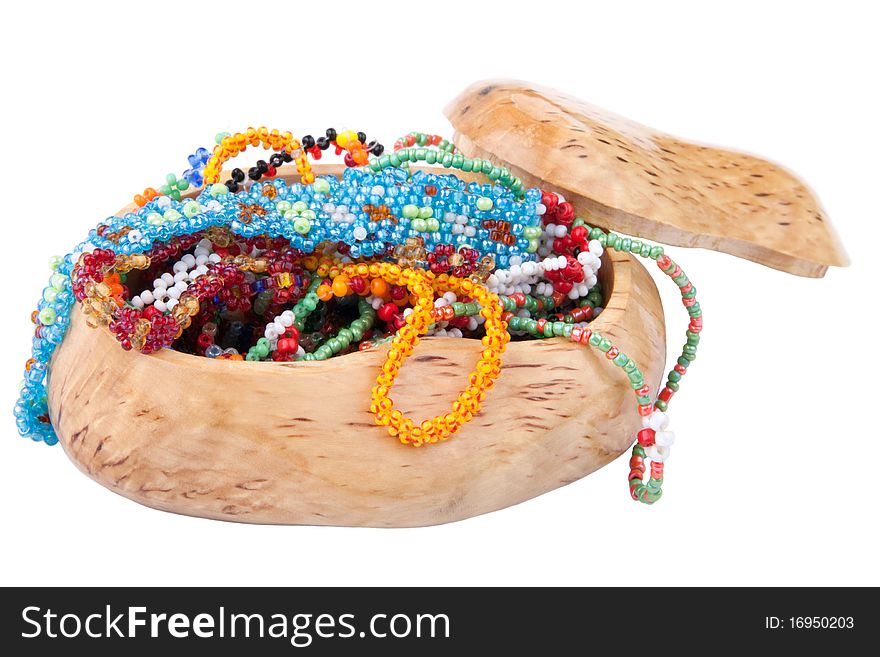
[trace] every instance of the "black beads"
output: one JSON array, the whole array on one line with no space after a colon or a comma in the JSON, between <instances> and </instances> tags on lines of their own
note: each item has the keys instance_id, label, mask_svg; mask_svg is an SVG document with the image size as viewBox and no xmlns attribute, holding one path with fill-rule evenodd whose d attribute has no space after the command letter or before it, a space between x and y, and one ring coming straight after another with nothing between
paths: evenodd
<instances>
[{"instance_id":1,"label":"black beads","mask_svg":"<svg viewBox=\"0 0 880 657\"><path fill-rule=\"evenodd\" d=\"M262 175L262 173L257 166L250 168L248 172L248 176L251 180L258 181Z\"/></svg>"},{"instance_id":2,"label":"black beads","mask_svg":"<svg viewBox=\"0 0 880 657\"><path fill-rule=\"evenodd\" d=\"M239 183L245 180L245 173L239 168L234 168L231 173L231 178L233 182Z\"/></svg>"},{"instance_id":3,"label":"black beads","mask_svg":"<svg viewBox=\"0 0 880 657\"><path fill-rule=\"evenodd\" d=\"M347 144L344 149L335 142L340 135L335 128L329 128L325 131L325 135L316 139L310 134L302 137L301 144L303 149L312 153L317 160L320 156L318 150L325 151L332 146L336 146L336 151L338 155L343 150L349 150L345 161L348 166L357 166L352 155L358 141L368 153L378 157L385 152L385 147L376 140L369 141L365 132L361 131L353 133L356 137L351 139L351 144ZM346 138L350 137L353 132L346 131Z\"/></svg>"}]
</instances>

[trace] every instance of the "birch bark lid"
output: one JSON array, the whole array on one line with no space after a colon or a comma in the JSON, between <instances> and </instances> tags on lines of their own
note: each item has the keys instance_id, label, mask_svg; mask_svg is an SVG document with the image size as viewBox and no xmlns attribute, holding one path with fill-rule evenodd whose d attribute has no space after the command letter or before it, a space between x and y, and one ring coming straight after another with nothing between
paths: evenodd
<instances>
[{"instance_id":1,"label":"birch bark lid","mask_svg":"<svg viewBox=\"0 0 880 657\"><path fill-rule=\"evenodd\" d=\"M471 84L444 109L455 130L454 142L466 156L483 158L507 166L528 185L561 192L582 215L588 214L597 225L618 232L673 245L721 251L797 275L821 278L829 266L846 266L849 261L841 243L814 193L798 177L772 162L740 152L698 144L674 137L551 89L516 80L488 80Z\"/></svg>"}]
</instances>

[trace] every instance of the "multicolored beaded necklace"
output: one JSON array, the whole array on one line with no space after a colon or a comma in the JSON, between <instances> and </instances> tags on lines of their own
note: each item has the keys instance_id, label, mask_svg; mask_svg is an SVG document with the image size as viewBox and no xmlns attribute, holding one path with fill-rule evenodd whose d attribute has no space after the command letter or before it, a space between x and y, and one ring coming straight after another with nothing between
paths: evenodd
<instances>
[{"instance_id":1,"label":"multicolored beaded necklace","mask_svg":"<svg viewBox=\"0 0 880 657\"><path fill-rule=\"evenodd\" d=\"M441 136L412 132L396 141L392 155L362 132L327 130L324 137L294 139L291 133L252 127L243 133L217 135L215 149L195 149L181 178L169 173L163 186L135 196L136 210L101 222L68 256L51 259L53 273L33 316L36 329L15 414L20 434L51 445L58 441L49 419L45 386L51 355L63 339L75 301L79 301L89 327L108 329L124 348L149 354L166 347L209 358L260 361L323 360L391 341L371 394L370 409L377 422L403 443L416 446L446 440L478 413L501 370L502 355L509 340L561 337L599 350L628 377L643 422L630 461L629 485L632 498L650 504L661 498L664 466L674 440L665 411L697 351L703 321L694 285L662 249L588 225L560 195L526 188L510 171L486 160L466 158ZM650 258L678 286L690 320L682 352L655 400L637 364L588 324L602 309L602 290L597 277L605 248ZM403 416L389 396L401 367L425 334L480 339L485 347L466 385L447 413L419 423ZM236 167L227 181L220 183L222 165L249 147L271 148L275 154L245 172ZM317 159L332 146L348 167L342 177L314 175L308 158ZM489 184L468 183L452 174L408 169L417 162L486 175ZM278 171L284 163L294 163L300 181L288 183ZM190 187L202 190L192 198L183 195Z\"/></svg>"}]
</instances>

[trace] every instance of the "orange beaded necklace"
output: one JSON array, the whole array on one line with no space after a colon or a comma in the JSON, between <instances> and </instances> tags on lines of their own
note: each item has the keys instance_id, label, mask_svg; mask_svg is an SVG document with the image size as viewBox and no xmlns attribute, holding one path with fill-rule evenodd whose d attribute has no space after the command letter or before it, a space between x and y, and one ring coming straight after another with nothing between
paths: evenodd
<instances>
[{"instance_id":1,"label":"orange beaded necklace","mask_svg":"<svg viewBox=\"0 0 880 657\"><path fill-rule=\"evenodd\" d=\"M270 130L262 126L260 129L248 128L246 132L225 136L215 148L205 167L204 176L206 185L219 182L221 170L224 163L245 150L249 145L255 147L262 145L266 149L270 148L276 152L285 151L293 156L303 184L310 184L315 181L315 176L300 143L289 131L281 133L276 129Z\"/></svg>"},{"instance_id":2,"label":"orange beaded necklace","mask_svg":"<svg viewBox=\"0 0 880 657\"><path fill-rule=\"evenodd\" d=\"M406 317L406 322L393 339L381 371L371 392L371 410L378 425L386 426L389 434L397 437L402 443L417 446L444 440L456 432L478 412L485 397L501 370L501 356L510 338L506 322L502 319L503 307L498 296L479 283L445 274L438 276L429 271L401 267L387 263L377 263L369 267L369 273L391 285L405 286L414 297L413 312ZM436 292L462 292L474 298L482 307L481 314L485 319L486 336L482 338L484 349L474 371L468 376L468 385L453 404L450 412L416 424L412 419L404 417L402 411L394 409L394 403L389 394L404 362L412 353L420 338L440 316L433 304ZM343 268L343 275L350 277L358 274L358 265L349 265Z\"/></svg>"}]
</instances>

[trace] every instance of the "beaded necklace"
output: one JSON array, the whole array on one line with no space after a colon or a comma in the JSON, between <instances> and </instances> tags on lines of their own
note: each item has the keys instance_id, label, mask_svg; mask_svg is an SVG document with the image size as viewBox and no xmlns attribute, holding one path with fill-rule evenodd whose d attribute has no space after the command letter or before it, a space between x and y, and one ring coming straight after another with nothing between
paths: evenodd
<instances>
[{"instance_id":1,"label":"beaded necklace","mask_svg":"<svg viewBox=\"0 0 880 657\"><path fill-rule=\"evenodd\" d=\"M411 132L394 142L393 150L396 152L403 148L416 146L423 147L435 147L441 151L456 154L457 150L453 144L439 135L416 132ZM373 154L377 156L382 154L381 152Z\"/></svg>"},{"instance_id":2,"label":"beaded necklace","mask_svg":"<svg viewBox=\"0 0 880 657\"><path fill-rule=\"evenodd\" d=\"M335 147L337 156L345 151L344 163L350 167L365 165L370 154L377 156L383 155L384 146L377 141L368 142L366 134L362 132L355 132L348 130L339 133L333 128L328 128L325 133L326 137L321 137L316 140L312 135L306 135L301 139L303 147L316 161L322 158L322 151L326 151L331 145Z\"/></svg>"}]
</instances>

